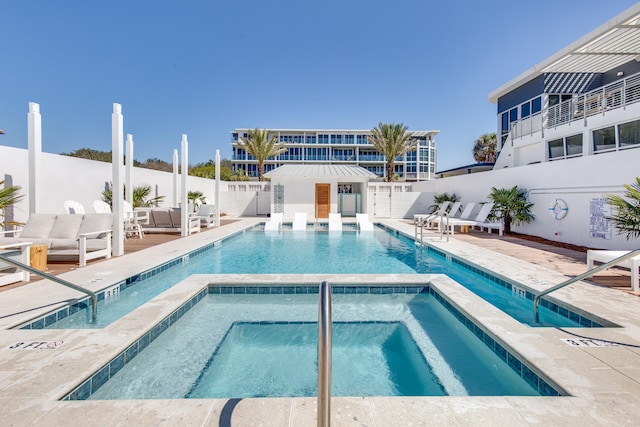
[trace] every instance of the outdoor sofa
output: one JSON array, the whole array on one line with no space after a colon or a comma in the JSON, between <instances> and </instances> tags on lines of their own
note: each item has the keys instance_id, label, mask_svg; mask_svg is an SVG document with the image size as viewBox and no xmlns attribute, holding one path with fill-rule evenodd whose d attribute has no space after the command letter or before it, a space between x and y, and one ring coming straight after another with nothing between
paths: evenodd
<instances>
[{"instance_id":1,"label":"outdoor sofa","mask_svg":"<svg viewBox=\"0 0 640 427\"><path fill-rule=\"evenodd\" d=\"M29 242L33 245L47 245L47 260L65 260L78 258L80 266L85 266L87 261L98 258L110 258L112 254L112 245L111 241L113 222L113 214L103 213L73 214L41 214L33 213L23 227L16 230L0 232L0 246L7 246L19 243Z\"/></svg>"},{"instance_id":2,"label":"outdoor sofa","mask_svg":"<svg viewBox=\"0 0 640 427\"><path fill-rule=\"evenodd\" d=\"M134 212L147 211L149 217L147 222L139 222L142 228L143 232L181 232L181 208L136 208ZM195 214L189 214L188 219L188 235L200 231L200 217Z\"/></svg>"}]
</instances>

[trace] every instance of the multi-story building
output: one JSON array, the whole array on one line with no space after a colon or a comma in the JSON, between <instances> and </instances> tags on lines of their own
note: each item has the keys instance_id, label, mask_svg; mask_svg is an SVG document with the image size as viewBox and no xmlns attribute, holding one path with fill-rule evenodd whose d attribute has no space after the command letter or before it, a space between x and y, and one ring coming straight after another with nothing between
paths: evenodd
<instances>
[{"instance_id":1,"label":"multi-story building","mask_svg":"<svg viewBox=\"0 0 640 427\"><path fill-rule=\"evenodd\" d=\"M381 177L386 173L386 159L368 141L369 130L318 130L271 129L277 135L278 141L284 143L287 151L265 162L265 172L286 164L347 164L360 166ZM397 158L395 162L395 172L402 180L413 181L434 179L436 175L436 145L435 136L439 133L438 129L429 131L409 131L418 141L417 149ZM234 172L241 169L250 177L257 177L257 164L254 157L238 146L238 139L248 136L248 129L235 129L232 133L232 165Z\"/></svg>"},{"instance_id":2,"label":"multi-story building","mask_svg":"<svg viewBox=\"0 0 640 427\"><path fill-rule=\"evenodd\" d=\"M637 4L489 94L489 101L497 104L498 122L498 145L499 153L494 169L514 167L636 148L640 147L640 5Z\"/></svg>"}]
</instances>

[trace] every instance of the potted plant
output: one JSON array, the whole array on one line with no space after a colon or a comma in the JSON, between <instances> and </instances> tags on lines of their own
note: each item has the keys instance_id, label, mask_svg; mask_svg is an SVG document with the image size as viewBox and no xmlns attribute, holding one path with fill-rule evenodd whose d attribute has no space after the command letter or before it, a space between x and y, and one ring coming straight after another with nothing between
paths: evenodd
<instances>
[{"instance_id":1,"label":"potted plant","mask_svg":"<svg viewBox=\"0 0 640 427\"><path fill-rule=\"evenodd\" d=\"M525 223L529 223L535 218L531 211L534 204L527 200L527 190L516 186L509 188L497 188L493 187L489 196L495 204L489 217L492 219L502 220L504 225L504 232L511 235L511 225L516 226Z\"/></svg>"}]
</instances>

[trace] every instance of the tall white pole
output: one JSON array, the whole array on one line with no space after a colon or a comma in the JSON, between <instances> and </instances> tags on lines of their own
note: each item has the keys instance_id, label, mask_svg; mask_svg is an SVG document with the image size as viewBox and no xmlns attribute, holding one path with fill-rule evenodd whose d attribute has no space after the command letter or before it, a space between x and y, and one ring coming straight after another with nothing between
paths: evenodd
<instances>
[{"instance_id":1,"label":"tall white pole","mask_svg":"<svg viewBox=\"0 0 640 427\"><path fill-rule=\"evenodd\" d=\"M113 245L112 250L114 256L120 256L124 254L124 208L123 203L124 197L123 192L123 187L124 167L123 162L124 158L123 149L124 141L122 108L120 104L114 102L112 117L112 211L114 216L113 231Z\"/></svg>"},{"instance_id":2,"label":"tall white pole","mask_svg":"<svg viewBox=\"0 0 640 427\"><path fill-rule=\"evenodd\" d=\"M132 134L127 134L126 145L126 153L125 160L126 158L125 173L125 198L133 207L133 193L132 178L133 158L134 144Z\"/></svg>"},{"instance_id":3,"label":"tall white pole","mask_svg":"<svg viewBox=\"0 0 640 427\"><path fill-rule=\"evenodd\" d=\"M178 171L179 169L178 150L174 148L173 153L173 198L172 203L174 204L171 206L176 208L179 206L178 189Z\"/></svg>"},{"instance_id":4,"label":"tall white pole","mask_svg":"<svg viewBox=\"0 0 640 427\"><path fill-rule=\"evenodd\" d=\"M188 164L188 146L187 135L183 133L181 144L182 156L181 179L182 186L181 201L181 218L182 222L181 235L186 237L189 233L188 221L188 197L187 186Z\"/></svg>"},{"instance_id":5,"label":"tall white pole","mask_svg":"<svg viewBox=\"0 0 640 427\"><path fill-rule=\"evenodd\" d=\"M28 125L28 159L29 167L28 171L29 175L29 213L36 213L38 209L37 200L40 188L41 188L40 177L42 153L42 131L40 109L39 103L29 102Z\"/></svg>"},{"instance_id":6,"label":"tall white pole","mask_svg":"<svg viewBox=\"0 0 640 427\"><path fill-rule=\"evenodd\" d=\"M215 197L214 201L215 205L214 209L215 211L215 226L218 227L220 226L220 154L219 150L216 150L215 159Z\"/></svg>"}]
</instances>

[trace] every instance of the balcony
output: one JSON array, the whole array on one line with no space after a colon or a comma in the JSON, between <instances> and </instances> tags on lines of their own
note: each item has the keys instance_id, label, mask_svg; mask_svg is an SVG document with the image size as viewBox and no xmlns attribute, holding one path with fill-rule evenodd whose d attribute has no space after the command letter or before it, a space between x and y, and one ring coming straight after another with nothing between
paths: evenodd
<instances>
[{"instance_id":1,"label":"balcony","mask_svg":"<svg viewBox=\"0 0 640 427\"><path fill-rule=\"evenodd\" d=\"M586 120L587 117L612 111L640 101L640 74L636 74L627 78L619 80L610 84L586 93L575 96L571 99L543 110L542 112L514 122L511 126L511 138L519 138L545 129L549 129L580 120Z\"/></svg>"}]
</instances>

